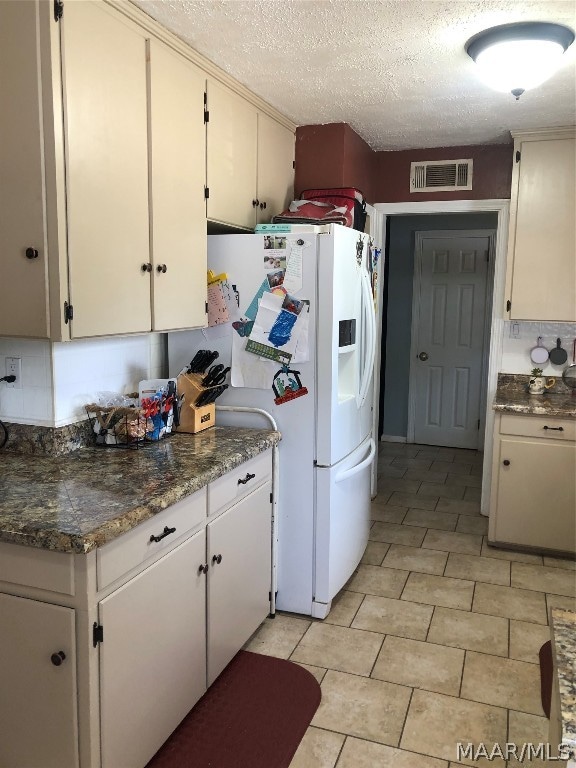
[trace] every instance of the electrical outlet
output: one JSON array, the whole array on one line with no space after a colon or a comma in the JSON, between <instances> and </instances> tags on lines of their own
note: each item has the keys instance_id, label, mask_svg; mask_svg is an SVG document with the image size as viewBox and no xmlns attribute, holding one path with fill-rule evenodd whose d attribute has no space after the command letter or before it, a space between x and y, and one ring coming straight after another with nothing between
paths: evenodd
<instances>
[{"instance_id":1,"label":"electrical outlet","mask_svg":"<svg viewBox=\"0 0 576 768\"><path fill-rule=\"evenodd\" d=\"M11 383L6 383L5 386L9 388L22 388L21 373L21 358L7 357L6 360L6 375L12 375L16 376L16 380Z\"/></svg>"}]
</instances>

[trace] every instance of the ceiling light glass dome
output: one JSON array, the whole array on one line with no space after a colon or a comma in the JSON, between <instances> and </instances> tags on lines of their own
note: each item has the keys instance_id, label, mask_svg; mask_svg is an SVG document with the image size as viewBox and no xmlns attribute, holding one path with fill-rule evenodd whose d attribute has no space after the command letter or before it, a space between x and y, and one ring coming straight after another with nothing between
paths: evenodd
<instances>
[{"instance_id":1,"label":"ceiling light glass dome","mask_svg":"<svg viewBox=\"0 0 576 768\"><path fill-rule=\"evenodd\" d=\"M540 22L529 22L493 27L471 38L466 44L465 49L478 66L481 79L488 85L498 91L510 92L518 99L523 92L536 87L549 78L561 64L563 54L574 40L574 32L567 27L556 24Z\"/></svg>"}]
</instances>

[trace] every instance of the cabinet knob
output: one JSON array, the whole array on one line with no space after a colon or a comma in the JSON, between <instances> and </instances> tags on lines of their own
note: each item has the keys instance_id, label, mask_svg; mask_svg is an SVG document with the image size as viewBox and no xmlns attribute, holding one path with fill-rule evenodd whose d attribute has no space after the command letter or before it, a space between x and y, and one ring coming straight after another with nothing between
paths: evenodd
<instances>
[{"instance_id":1,"label":"cabinet knob","mask_svg":"<svg viewBox=\"0 0 576 768\"><path fill-rule=\"evenodd\" d=\"M253 199L252 204L253 207L255 208L259 206L259 202L261 202L257 199Z\"/></svg>"},{"instance_id":2,"label":"cabinet knob","mask_svg":"<svg viewBox=\"0 0 576 768\"><path fill-rule=\"evenodd\" d=\"M544 430L561 431L560 432L564 431L564 428L562 427L550 427L546 425L546 426L543 427Z\"/></svg>"},{"instance_id":3,"label":"cabinet knob","mask_svg":"<svg viewBox=\"0 0 576 768\"><path fill-rule=\"evenodd\" d=\"M167 269L167 268L166 264L161 264L157 265L156 269L158 273L166 273Z\"/></svg>"},{"instance_id":4,"label":"cabinet knob","mask_svg":"<svg viewBox=\"0 0 576 768\"><path fill-rule=\"evenodd\" d=\"M222 555L220 554L216 555L215 554L212 558L212 564L220 564L222 561Z\"/></svg>"},{"instance_id":5,"label":"cabinet knob","mask_svg":"<svg viewBox=\"0 0 576 768\"><path fill-rule=\"evenodd\" d=\"M506 459L502 461L504 466L509 466L511 462L509 461L511 460Z\"/></svg>"},{"instance_id":6,"label":"cabinet knob","mask_svg":"<svg viewBox=\"0 0 576 768\"><path fill-rule=\"evenodd\" d=\"M25 252L26 258L32 260L38 258L40 252L36 249L31 247L28 247Z\"/></svg>"},{"instance_id":7,"label":"cabinet knob","mask_svg":"<svg viewBox=\"0 0 576 768\"><path fill-rule=\"evenodd\" d=\"M141 271L150 273L152 270L152 264L150 263L143 263L141 267Z\"/></svg>"},{"instance_id":8,"label":"cabinet knob","mask_svg":"<svg viewBox=\"0 0 576 768\"><path fill-rule=\"evenodd\" d=\"M265 201L263 202L261 202L259 207L260 207L261 211L262 210L266 209L267 205Z\"/></svg>"},{"instance_id":9,"label":"cabinet knob","mask_svg":"<svg viewBox=\"0 0 576 768\"><path fill-rule=\"evenodd\" d=\"M198 569L198 573L199 575L203 574L207 574L208 572L209 567L208 564L201 564Z\"/></svg>"},{"instance_id":10,"label":"cabinet knob","mask_svg":"<svg viewBox=\"0 0 576 768\"><path fill-rule=\"evenodd\" d=\"M250 481L251 480L255 478L255 474L249 473L247 473L244 479L238 479L237 484L241 484L244 485Z\"/></svg>"},{"instance_id":11,"label":"cabinet knob","mask_svg":"<svg viewBox=\"0 0 576 768\"><path fill-rule=\"evenodd\" d=\"M62 651L58 651L57 653L53 653L51 656L51 662L56 666L60 666L66 658L66 654Z\"/></svg>"}]
</instances>

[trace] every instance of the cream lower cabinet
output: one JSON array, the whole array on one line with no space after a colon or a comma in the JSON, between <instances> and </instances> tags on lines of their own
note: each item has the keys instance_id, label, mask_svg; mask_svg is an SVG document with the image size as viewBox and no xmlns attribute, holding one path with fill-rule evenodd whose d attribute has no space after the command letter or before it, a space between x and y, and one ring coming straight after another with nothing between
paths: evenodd
<instances>
[{"instance_id":1,"label":"cream lower cabinet","mask_svg":"<svg viewBox=\"0 0 576 768\"><path fill-rule=\"evenodd\" d=\"M512 182L506 294L508 318L515 319L576 322L576 134L573 128L514 133L514 157Z\"/></svg>"},{"instance_id":2,"label":"cream lower cabinet","mask_svg":"<svg viewBox=\"0 0 576 768\"><path fill-rule=\"evenodd\" d=\"M8 768L143 768L270 611L271 576L271 453L269 449L102 547L85 555L70 555L0 542L0 652L5 663L0 667L0 766Z\"/></svg>"},{"instance_id":3,"label":"cream lower cabinet","mask_svg":"<svg viewBox=\"0 0 576 768\"><path fill-rule=\"evenodd\" d=\"M489 542L515 545L537 549L572 553L576 551L576 485L574 479L576 475L576 420L503 414L496 417L493 457L493 466L489 529Z\"/></svg>"},{"instance_id":4,"label":"cream lower cabinet","mask_svg":"<svg viewBox=\"0 0 576 768\"><path fill-rule=\"evenodd\" d=\"M207 636L208 644L208 685L212 684L237 651L257 629L269 611L270 605L271 544L272 538L270 510L271 483L267 483L222 514L207 526L207 560L209 565L208 584Z\"/></svg>"},{"instance_id":5,"label":"cream lower cabinet","mask_svg":"<svg viewBox=\"0 0 576 768\"><path fill-rule=\"evenodd\" d=\"M6 768L70 768L78 766L78 739L75 622L75 611L69 608L0 593L0 655L3 661L0 688L0 765Z\"/></svg>"},{"instance_id":6,"label":"cream lower cabinet","mask_svg":"<svg viewBox=\"0 0 576 768\"><path fill-rule=\"evenodd\" d=\"M144 766L206 690L206 650L204 618L206 603L206 576L198 569L205 561L205 533L203 529L102 601L99 606L99 620L104 630L104 640L100 646L100 705L102 768L111 768Z\"/></svg>"}]
</instances>

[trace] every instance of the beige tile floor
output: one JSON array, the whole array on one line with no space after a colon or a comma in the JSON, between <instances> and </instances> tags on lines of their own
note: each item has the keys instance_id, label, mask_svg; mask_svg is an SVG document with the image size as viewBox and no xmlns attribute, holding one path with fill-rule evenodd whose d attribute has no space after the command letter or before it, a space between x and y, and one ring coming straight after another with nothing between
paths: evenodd
<instances>
[{"instance_id":1,"label":"beige tile floor","mask_svg":"<svg viewBox=\"0 0 576 768\"><path fill-rule=\"evenodd\" d=\"M457 768L461 765L506 765L503 760L456 761L456 742L483 744L548 742L548 722L541 709L538 650L549 636L548 616L551 606L576 608L575 562L489 547L486 540L487 520L479 513L482 455L475 451L384 443L379 452L379 492L373 503L370 540L362 562L333 603L332 611L324 621L280 613L265 622L245 647L249 650L292 660L307 668L322 684L322 702L292 762L290 768ZM523 764L532 768L565 764L538 760Z\"/></svg>"}]
</instances>

